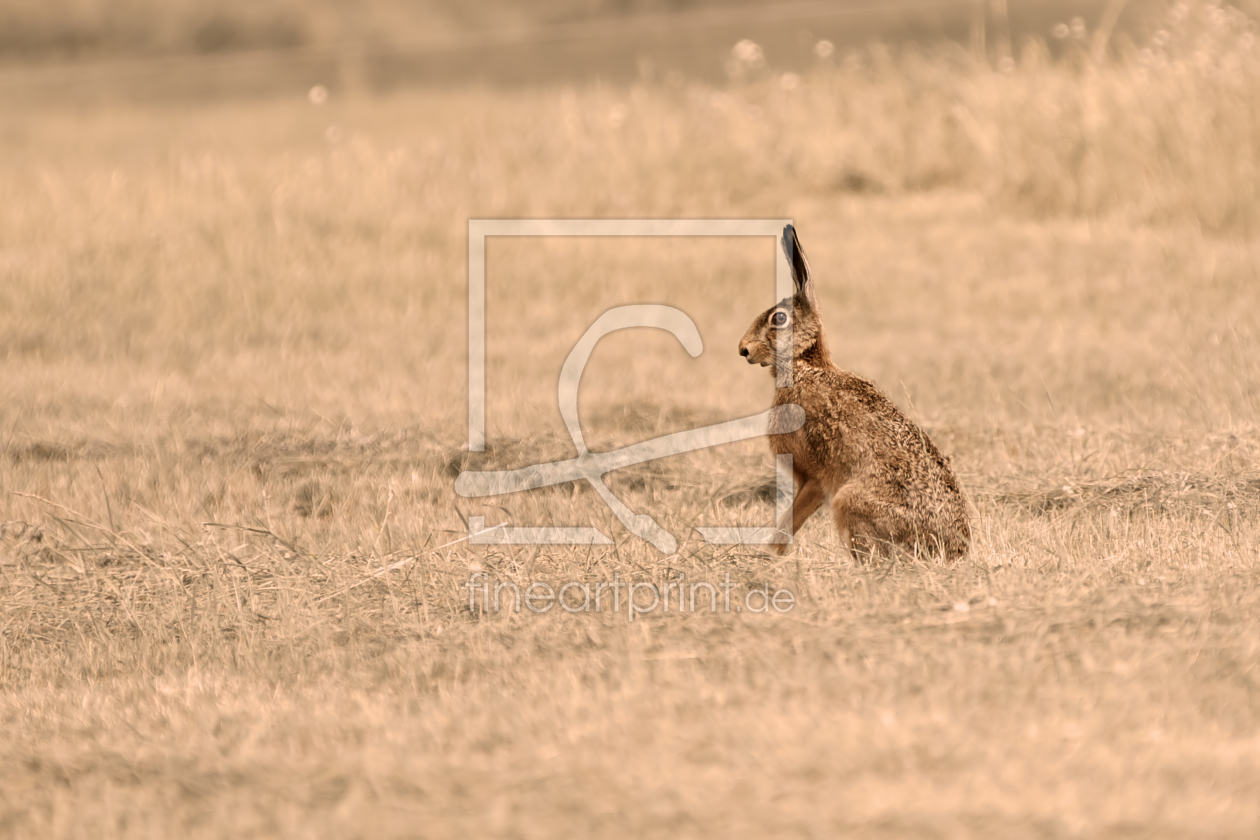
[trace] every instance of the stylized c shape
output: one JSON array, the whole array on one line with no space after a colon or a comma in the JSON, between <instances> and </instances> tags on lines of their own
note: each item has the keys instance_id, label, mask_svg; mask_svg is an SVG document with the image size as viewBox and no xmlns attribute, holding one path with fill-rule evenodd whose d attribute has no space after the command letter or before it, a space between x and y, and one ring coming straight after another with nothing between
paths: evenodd
<instances>
[{"instance_id":1,"label":"stylized c shape","mask_svg":"<svg viewBox=\"0 0 1260 840\"><path fill-rule=\"evenodd\" d=\"M617 330L635 327L659 328L671 332L694 359L703 352L703 343L694 321L679 309L661 304L623 305L609 310L592 324L573 348L562 367L558 388L558 404L560 412L580 457L587 453L579 421L578 406L578 393L581 376L597 342L603 337Z\"/></svg>"}]
</instances>

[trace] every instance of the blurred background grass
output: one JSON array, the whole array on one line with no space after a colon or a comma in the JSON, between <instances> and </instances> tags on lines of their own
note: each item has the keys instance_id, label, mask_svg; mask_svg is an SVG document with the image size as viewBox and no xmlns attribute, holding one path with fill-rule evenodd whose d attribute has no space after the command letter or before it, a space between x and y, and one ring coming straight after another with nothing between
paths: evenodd
<instances>
[{"instance_id":1,"label":"blurred background grass","mask_svg":"<svg viewBox=\"0 0 1260 840\"><path fill-rule=\"evenodd\" d=\"M10 61L191 54L222 54L252 50L344 47L388 50L392 46L412 45L456 48L481 36L491 42L493 33L515 32L528 38L565 40L582 35L603 39L599 52L588 55L592 71L622 76L636 67L616 67L622 40L651 51L655 40L667 48L671 29L710 30L704 54L692 57L661 50L671 61L708 60L729 46L729 28L738 27L745 36L772 47L777 63L800 58L801 27L820 26L814 35L859 43L877 36L886 40L967 37L978 13L996 28L997 39L1045 36L1053 25L1077 16L1092 20L1099 18L1109 0L1023 0L1008 4L954 0L908 0L904 2L767 0L544 0L528 4L503 0L474 4L437 0L375 0L350 5L329 0L248 2L233 0L207 5L183 0L130 0L121 3L98 0L11 0L0 13L0 57ZM1121 16L1120 31L1140 30L1159 3L1137 1ZM561 72L572 72L552 45L535 56ZM647 23L647 39L638 28Z\"/></svg>"},{"instance_id":2,"label":"blurred background grass","mask_svg":"<svg viewBox=\"0 0 1260 840\"><path fill-rule=\"evenodd\" d=\"M1113 54L1122 53L1157 29L1165 3L1155 0L901 0L892 3L860 0L558 0L530 4L503 2L467 5L443 0L377 0L353 5L324 0L302 2L229 0L209 7L197 3L136 0L125 3L13 0L0 11L0 67L91 65L90 79L76 78L78 90L122 76L130 93L162 96L271 94L303 80L344 92L351 89L385 90L402 86L485 83L514 85L598 79L613 82L678 79L720 82L749 68L732 67L731 45L746 38L757 44L769 67L799 72L817 65L819 40L846 48L878 41L888 44L949 42L966 45L973 54L1000 62L1038 41L1057 57L1079 47L1084 26L1099 33ZM1050 34L1073 19L1081 21L1072 38Z\"/></svg>"},{"instance_id":3,"label":"blurred background grass","mask_svg":"<svg viewBox=\"0 0 1260 840\"><path fill-rule=\"evenodd\" d=\"M946 188L977 189L1011 210L1091 216L1119 212L1150 221L1191 221L1209 230L1254 235L1260 179L1253 154L1258 128L1255 7L1109 1L1089 4L983 2L881 7L851 3L641 5L565 4L468 10L453 4L367 4L352 11L338 5L227 4L211 13L222 30L243 33L211 44L195 34L206 25L195 5L137 4L126 13L92 3L10 5L0 48L0 97L15 113L0 139L20 154L23 138L20 108L223 101L316 94L350 100L418 88L439 91L532 86L532 90L604 82L577 99L538 99L537 93L482 102L510 113L532 99L567 131L593 118L586 101L600 98L609 132L596 143L571 144L565 134L530 126L522 144L496 151L496 157L543 155L566 166L633 160L636 167L686 161L701 185L710 178L746 192L791 184L804 191L899 193ZM271 18L288 20L289 42L267 41ZM642 212L672 212L639 195L619 197ZM80 31L83 49L57 47L78 37L36 34ZM630 178L626 184L651 190L656 181ZM655 156L630 158L607 143ZM504 123L511 117L487 113L476 119ZM113 34L112 27L135 27L135 37Z\"/></svg>"}]
</instances>

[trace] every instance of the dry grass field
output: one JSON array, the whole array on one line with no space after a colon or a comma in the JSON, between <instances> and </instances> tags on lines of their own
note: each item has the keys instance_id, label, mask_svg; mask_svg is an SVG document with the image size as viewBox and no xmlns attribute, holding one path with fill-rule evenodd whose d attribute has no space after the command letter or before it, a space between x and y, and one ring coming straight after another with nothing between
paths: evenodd
<instances>
[{"instance_id":1,"label":"dry grass field","mask_svg":"<svg viewBox=\"0 0 1260 840\"><path fill-rule=\"evenodd\" d=\"M79 108L15 100L0 123L0 835L20 837L764 837L1255 838L1260 831L1260 56L1250 19L1206 3L1175 8L1151 44L1099 67L1088 62L1086 40L1055 60L1031 47L1007 73L976 66L961 51L863 49L789 78L760 67L727 88L661 82L500 92L476 87L374 96ZM823 513L810 520L787 558L703 542L694 526L770 522L773 467L764 439L696 452L612 473L612 490L680 538L668 557L625 531L590 487L572 484L490 499L461 499L452 490L457 471L573 457L555 400L559 366L597 315L618 303L670 303L693 317L706 346L693 360L663 331L627 330L603 338L585 371L580 400L587 442L596 452L766 409L772 380L735 353L746 326L770 301L775 245L768 239L491 239L487 255L487 453L461 451L466 439L468 218L793 218L813 261L837 362L874 379L950 453L975 510L975 546L961 564L853 565ZM736 605L762 586L794 593L787 611L470 611L467 581L478 570L495 583L731 581ZM612 546L469 546L468 517L516 525L595 525Z\"/></svg>"}]
</instances>

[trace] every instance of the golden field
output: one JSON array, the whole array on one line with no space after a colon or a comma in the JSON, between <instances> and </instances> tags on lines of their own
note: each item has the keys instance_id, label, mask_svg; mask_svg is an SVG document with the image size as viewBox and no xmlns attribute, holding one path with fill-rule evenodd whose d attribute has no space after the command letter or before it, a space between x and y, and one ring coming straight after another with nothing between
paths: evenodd
<instances>
[{"instance_id":1,"label":"golden field","mask_svg":"<svg viewBox=\"0 0 1260 840\"><path fill-rule=\"evenodd\" d=\"M1206 3L1175 8L1153 42L1096 66L1085 50L1026 50L1006 73L979 66L958 49L861 49L791 78L758 66L727 87L657 81L502 91L475 87L333 96L72 107L13 96L0 127L0 833L22 837L642 837L1256 837L1260 821L1260 54L1250 18ZM693 360L663 331L625 330L601 340L581 382L586 441L596 452L766 409L772 380L735 353L748 322L771 302L774 244L768 239L494 239L487 249L487 454L467 453L467 225L469 218L792 218L812 259L836 362L873 379L949 453L975 509L975 546L963 563L860 566L841 555L830 518L818 513L783 560L746 547L705 545L694 525L769 523L773 466L764 440L701 451L612 473L612 491L680 539L668 557L625 531L590 487L573 484L485 500L455 496L460 468L513 467L574 456L555 401L560 364L596 316L619 303L670 303L693 317L706 346ZM733 581L737 599L764 585L794 593L788 612L469 611L471 572L505 583ZM469 546L467 517L518 525L595 525L613 546Z\"/></svg>"}]
</instances>

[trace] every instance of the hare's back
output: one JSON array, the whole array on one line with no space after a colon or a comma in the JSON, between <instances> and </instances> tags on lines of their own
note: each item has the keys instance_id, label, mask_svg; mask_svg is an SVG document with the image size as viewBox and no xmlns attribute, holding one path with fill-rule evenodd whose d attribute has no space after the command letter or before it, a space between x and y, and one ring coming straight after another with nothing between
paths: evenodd
<instances>
[{"instance_id":1,"label":"hare's back","mask_svg":"<svg viewBox=\"0 0 1260 840\"><path fill-rule=\"evenodd\" d=\"M852 437L861 438L860 443L872 458L894 472L902 479L916 485L944 485L942 489L958 492L957 483L947 462L928 435L871 382L846 371L837 371L834 386L844 408L839 412Z\"/></svg>"}]
</instances>

